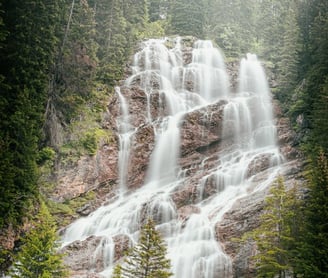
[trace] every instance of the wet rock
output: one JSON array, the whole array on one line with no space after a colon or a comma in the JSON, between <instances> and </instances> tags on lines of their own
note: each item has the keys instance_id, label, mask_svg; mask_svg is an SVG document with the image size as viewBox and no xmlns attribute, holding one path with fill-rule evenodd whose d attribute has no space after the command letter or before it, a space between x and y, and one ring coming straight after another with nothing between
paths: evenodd
<instances>
[{"instance_id":1,"label":"wet rock","mask_svg":"<svg viewBox=\"0 0 328 278\"><path fill-rule=\"evenodd\" d=\"M94 269L97 272L104 270L105 262L101 252L97 252L98 246L100 245L104 238L100 237L92 236L83 241L76 241L64 247L61 251L65 255L64 259L64 263L69 266L70 269L74 271L81 271Z\"/></svg>"},{"instance_id":2,"label":"wet rock","mask_svg":"<svg viewBox=\"0 0 328 278\"><path fill-rule=\"evenodd\" d=\"M273 163L275 163L273 160L274 156L271 154L260 154L254 158L248 166L247 173L246 175L248 178L268 169L269 168L273 166Z\"/></svg>"},{"instance_id":3,"label":"wet rock","mask_svg":"<svg viewBox=\"0 0 328 278\"><path fill-rule=\"evenodd\" d=\"M150 125L141 125L137 130L133 138L132 148L129 161L128 172L128 188L137 188L141 186L145 180L147 169L152 151L154 147L155 140L154 136L155 136L153 127Z\"/></svg>"},{"instance_id":4,"label":"wet rock","mask_svg":"<svg viewBox=\"0 0 328 278\"><path fill-rule=\"evenodd\" d=\"M200 212L200 208L196 206L192 205L186 205L188 206L184 206L180 208L179 208L178 212L178 216L183 222L187 221L192 214L199 214Z\"/></svg>"},{"instance_id":5,"label":"wet rock","mask_svg":"<svg viewBox=\"0 0 328 278\"><path fill-rule=\"evenodd\" d=\"M103 248L108 244L113 245L113 250L114 254L112 254L114 262L120 259L128 249L132 246L130 238L126 235L121 234L113 237L112 240L99 236L91 236L86 239L82 241L76 241L64 247L61 251L65 256L64 259L64 263L69 266L70 270L72 270L71 277L99 277L94 272L100 272L105 269L109 262L107 256L105 256L103 252Z\"/></svg>"},{"instance_id":6,"label":"wet rock","mask_svg":"<svg viewBox=\"0 0 328 278\"><path fill-rule=\"evenodd\" d=\"M200 150L210 146L212 143L217 143L221 140L223 112L226 101L220 101L216 103L205 108L198 109L187 114L182 121L181 126L181 156L184 157L191 153L196 149Z\"/></svg>"},{"instance_id":7,"label":"wet rock","mask_svg":"<svg viewBox=\"0 0 328 278\"><path fill-rule=\"evenodd\" d=\"M124 253L130 249L132 245L132 242L130 238L126 235L121 234L119 235L115 235L113 238L113 239L115 246L115 252L114 261L116 261L123 257Z\"/></svg>"},{"instance_id":8,"label":"wet rock","mask_svg":"<svg viewBox=\"0 0 328 278\"><path fill-rule=\"evenodd\" d=\"M103 275L102 275L95 273L91 273L87 271L71 271L70 274L70 278L103 278Z\"/></svg>"},{"instance_id":9,"label":"wet rock","mask_svg":"<svg viewBox=\"0 0 328 278\"><path fill-rule=\"evenodd\" d=\"M194 204L196 201L198 197L198 189L196 185L190 185L192 186L179 187L176 191L171 194L171 197L177 208L180 208L187 205Z\"/></svg>"},{"instance_id":10,"label":"wet rock","mask_svg":"<svg viewBox=\"0 0 328 278\"><path fill-rule=\"evenodd\" d=\"M263 202L266 192L262 191L250 195L237 201L233 206L224 216L222 220L216 226L216 234L218 241L222 243L225 251L233 260L234 277L247 277L246 275L254 272L254 267L249 264L250 255L254 253L254 244L247 242L241 242L241 237L246 233L258 227L260 216L262 213L264 203Z\"/></svg>"}]
</instances>

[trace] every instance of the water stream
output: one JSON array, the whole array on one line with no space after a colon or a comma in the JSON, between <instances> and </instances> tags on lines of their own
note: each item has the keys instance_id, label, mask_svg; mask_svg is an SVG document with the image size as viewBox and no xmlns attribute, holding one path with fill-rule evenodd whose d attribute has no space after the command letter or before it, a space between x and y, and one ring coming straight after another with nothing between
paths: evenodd
<instances>
[{"instance_id":1,"label":"water stream","mask_svg":"<svg viewBox=\"0 0 328 278\"><path fill-rule=\"evenodd\" d=\"M76 221L68 227L62 238L63 244L67 245L76 240L82 240L92 235L104 237L99 251L107 257L102 274L106 277L111 273L114 263L114 248L113 237L117 235L127 235L133 243L138 241L138 230L145 214L153 217L168 246L168 256L171 260L172 270L175 278L199 278L232 277L232 261L224 252L216 239L215 226L237 199L247 195L252 184L252 176L249 172L249 165L262 157L268 157L271 170L266 179L253 190L261 190L270 184L279 170L281 159L276 142L276 130L273 117L270 93L262 66L255 55L249 54L240 63L239 84L237 92L230 92L228 76L221 52L209 41L197 41L192 51L192 58L188 63L184 60L181 39L177 38L173 47L168 48L166 39L154 39L144 42L141 50L135 54L132 75L125 81L125 86L132 86L137 83L145 92L147 99L146 123L152 125L155 133L155 146L150 158L145 184L137 190L129 192L127 186L127 169L133 140L131 139L136 128L131 126L129 119L133 117L128 111L128 96L124 96L116 89L119 99L121 115L117 120L120 142L119 165L119 181L121 197L110 203L101 207L88 216ZM206 157L202 162L204 174L197 182L198 198L194 205L198 211L185 220L178 217L178 210L171 197L171 193L188 180L179 164L181 141L181 124L186 115L198 109L206 107L223 99L227 101L224 110L223 136L232 141L228 149L219 150L217 164L209 172L204 170L208 162ZM155 118L152 117L150 99L155 92L159 92L161 101L165 102L165 113ZM211 180L218 192L209 197L202 197L205 190L205 186ZM203 115L210 123L212 115Z\"/></svg>"}]
</instances>

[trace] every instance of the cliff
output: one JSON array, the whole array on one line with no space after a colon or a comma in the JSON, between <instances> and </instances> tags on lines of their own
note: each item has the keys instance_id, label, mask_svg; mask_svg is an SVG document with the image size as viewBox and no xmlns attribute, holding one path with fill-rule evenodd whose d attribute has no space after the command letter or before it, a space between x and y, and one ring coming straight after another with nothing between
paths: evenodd
<instances>
[{"instance_id":1,"label":"cliff","mask_svg":"<svg viewBox=\"0 0 328 278\"><path fill-rule=\"evenodd\" d=\"M179 272L177 265L183 269L192 267L184 265L191 262L196 272L202 273L207 268L208 277L252 277L254 266L249 264L249 258L257 248L252 242L243 243L233 240L258 226L259 216L262 212L263 202L274 176L283 175L287 187L297 182L301 183L300 170L302 166L301 154L292 146L296 136L291 130L288 119L282 114L277 103L271 95L273 106L257 112L258 107L267 101L266 96L259 100L243 93L237 95L240 85L239 63L235 61L222 66L217 57L216 49L207 43L197 46L194 38L183 38L175 41L170 39L164 41L152 40L141 45L131 65L127 68L127 77L110 97L108 107L102 126L114 133L114 141L101 142L95 155L80 157L74 167L58 167L56 188L51 197L56 203L78 198L91 191L95 192L96 198L77 209L72 219L83 217L62 232L65 244L66 262L70 269L73 277L100 277L110 271L112 264L119 260L124 252L135 240L140 223L150 216L156 221L158 228L167 239L171 252L182 253L172 255L174 271ZM274 116L266 129L274 128L272 143L266 143L267 130L262 134L264 110L272 109ZM199 256L209 260L204 263L187 253L189 249L170 238L175 237L189 247L204 249ZM197 235L189 234L188 229L201 229L205 227L212 230L203 240L204 232L200 230ZM241 119L232 116L228 122L230 106L238 107ZM246 113L242 108L246 101L251 127L247 130ZM202 49L208 52L214 51L209 66ZM225 71L231 82L225 87L225 76L218 75ZM225 92L221 97L212 97L211 91ZM267 71L267 80L270 85L274 85L274 79ZM176 273L176 277L187 277L189 272ZM261 141L259 146L247 145L252 141ZM204 247L203 241L216 247ZM156 157L168 157L164 162ZM189 241L185 238L194 236L195 240ZM165 135L169 131L178 135ZM197 74L205 71L208 76ZM164 75L176 71L176 75ZM182 257L188 257L188 263ZM172 84L166 85L167 79Z\"/></svg>"}]
</instances>

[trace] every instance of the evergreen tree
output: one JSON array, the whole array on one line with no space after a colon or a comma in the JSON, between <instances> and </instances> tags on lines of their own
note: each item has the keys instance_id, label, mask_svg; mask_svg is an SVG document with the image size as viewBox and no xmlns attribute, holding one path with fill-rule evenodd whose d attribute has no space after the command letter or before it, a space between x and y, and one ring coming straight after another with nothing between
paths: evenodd
<instances>
[{"instance_id":1,"label":"evergreen tree","mask_svg":"<svg viewBox=\"0 0 328 278\"><path fill-rule=\"evenodd\" d=\"M301 80L300 91L294 104L289 111L294 121L300 116L302 116L302 121L298 126L301 132L310 136L302 136L303 147L312 155L314 146L320 146L324 148L324 152L328 152L328 147L326 137L324 131L327 127L327 111L326 107L327 99L326 99L328 71L328 37L322 34L327 34L328 28L328 2L323 0L305 0L300 2L299 9L300 13L299 27L300 25L302 49L300 53L299 80Z\"/></svg>"},{"instance_id":2,"label":"evergreen tree","mask_svg":"<svg viewBox=\"0 0 328 278\"><path fill-rule=\"evenodd\" d=\"M79 0L72 3L70 7L70 13L67 20L67 25L61 48L59 55L59 60L57 66L57 86L55 89L57 110L64 116L63 123L68 123L73 118L80 114L79 109L85 104L90 97L90 91L91 91L97 63L97 59L96 55L98 46L95 41L95 25L94 12L89 6L87 0Z\"/></svg>"},{"instance_id":3,"label":"evergreen tree","mask_svg":"<svg viewBox=\"0 0 328 278\"><path fill-rule=\"evenodd\" d=\"M197 37L201 39L204 38L205 14L205 5L204 0L178 0L173 2L172 7L170 14L171 15L170 30L171 33L179 35L189 35Z\"/></svg>"},{"instance_id":4,"label":"evergreen tree","mask_svg":"<svg viewBox=\"0 0 328 278\"><path fill-rule=\"evenodd\" d=\"M315 143L324 149L325 152L328 153L328 142L327 138L328 130L328 76L326 76L325 79L325 83L322 84L318 89L320 90L317 99L315 99L314 104L312 120L313 118L313 138Z\"/></svg>"},{"instance_id":5,"label":"evergreen tree","mask_svg":"<svg viewBox=\"0 0 328 278\"><path fill-rule=\"evenodd\" d=\"M210 0L207 7L206 30L206 35L213 40L223 49L226 56L231 57L237 57L250 51L257 38L257 35L255 31L255 20L258 13L256 0L242 1L244 0Z\"/></svg>"},{"instance_id":6,"label":"evergreen tree","mask_svg":"<svg viewBox=\"0 0 328 278\"><path fill-rule=\"evenodd\" d=\"M309 194L304 205L305 225L302 240L299 245L299 256L298 267L303 275L308 278L323 277L321 278L328 277L328 227L327 223L328 215L328 162L326 157L322 151L320 151L317 159L313 164L309 179Z\"/></svg>"},{"instance_id":7,"label":"evergreen tree","mask_svg":"<svg viewBox=\"0 0 328 278\"><path fill-rule=\"evenodd\" d=\"M149 21L152 22L160 20L166 18L167 16L169 5L170 0L150 0L149 2L148 0L148 5Z\"/></svg>"},{"instance_id":8,"label":"evergreen tree","mask_svg":"<svg viewBox=\"0 0 328 278\"><path fill-rule=\"evenodd\" d=\"M18 278L62 278L67 277L67 272L62 262L62 256L56 253L56 242L57 238L56 231L56 227L55 223L47 209L46 205L41 202L39 213L37 214L36 218L32 223L33 227L22 239L22 246L15 259L15 261L11 271L11 277Z\"/></svg>"},{"instance_id":9,"label":"evergreen tree","mask_svg":"<svg viewBox=\"0 0 328 278\"><path fill-rule=\"evenodd\" d=\"M280 49L278 49L279 54L279 58L277 64L278 79L279 85L280 90L291 91L295 87L297 83L298 73L298 61L299 63L298 55L299 49L300 51L299 29L297 21L297 11L295 3L293 1L289 1L290 6L283 10L285 20L280 31L282 34L282 40Z\"/></svg>"},{"instance_id":10,"label":"evergreen tree","mask_svg":"<svg viewBox=\"0 0 328 278\"><path fill-rule=\"evenodd\" d=\"M127 257L122 265L116 266L113 277L117 278L121 277L122 278L132 277L139 278L163 278L172 276L172 273L170 271L170 261L166 257L166 247L158 231L156 231L154 223L150 218L147 223L142 227L138 244L131 250Z\"/></svg>"},{"instance_id":11,"label":"evergreen tree","mask_svg":"<svg viewBox=\"0 0 328 278\"><path fill-rule=\"evenodd\" d=\"M285 277L288 272L292 270L294 264L293 259L295 252L295 236L296 238L299 223L295 220L299 219L297 213L299 205L296 196L295 189L286 192L282 178L280 176L273 185L270 191L270 195L265 200L264 213L261 217L260 226L251 233L246 235L246 237L251 237L257 243L258 253L252 259L256 262L257 270L257 277Z\"/></svg>"},{"instance_id":12,"label":"evergreen tree","mask_svg":"<svg viewBox=\"0 0 328 278\"><path fill-rule=\"evenodd\" d=\"M18 223L26 211L27 203L37 195L37 184L38 174L37 170L38 144L41 138L41 132L43 121L43 116L47 95L48 75L54 55L53 47L56 43L56 26L60 9L60 1L46 1L36 0L18 1L3 1L1 8L4 12L1 16L0 62L1 66L0 73L0 87L1 91L0 102L0 185L0 228L9 223Z\"/></svg>"},{"instance_id":13,"label":"evergreen tree","mask_svg":"<svg viewBox=\"0 0 328 278\"><path fill-rule=\"evenodd\" d=\"M121 1L113 0L106 4L110 4L110 8L101 15L103 22L105 28L99 30L99 39L102 40L102 46L99 50L98 56L100 60L97 74L97 78L101 81L111 86L114 86L118 80L122 77L124 69L124 64L128 57L131 46L129 43L130 35L128 29L128 23L123 13L123 6Z\"/></svg>"}]
</instances>

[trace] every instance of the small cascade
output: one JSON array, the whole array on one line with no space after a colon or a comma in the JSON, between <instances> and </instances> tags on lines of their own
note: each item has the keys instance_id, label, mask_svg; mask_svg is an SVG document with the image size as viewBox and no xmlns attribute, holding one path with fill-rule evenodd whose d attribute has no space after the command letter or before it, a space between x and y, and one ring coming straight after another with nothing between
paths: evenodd
<instances>
[{"instance_id":1,"label":"small cascade","mask_svg":"<svg viewBox=\"0 0 328 278\"><path fill-rule=\"evenodd\" d=\"M183 75L183 83L186 89L188 87L188 83L192 83L194 87L192 91L202 96L206 101L211 102L228 96L228 92L229 84L228 78L222 56L218 49L214 47L211 41L199 41L195 43L192 55L192 63L187 66Z\"/></svg>"},{"instance_id":2,"label":"small cascade","mask_svg":"<svg viewBox=\"0 0 328 278\"><path fill-rule=\"evenodd\" d=\"M150 162L150 167L148 173L148 182L155 184L159 187L168 183L175 181L177 176L178 170L178 163L180 140L180 131L179 127L180 117L178 116L174 117L170 116L164 119L157 131L155 148L152 154Z\"/></svg>"},{"instance_id":3,"label":"small cascade","mask_svg":"<svg viewBox=\"0 0 328 278\"><path fill-rule=\"evenodd\" d=\"M196 41L189 61L184 54L182 38L178 38L173 41L165 38L149 40L143 43L141 50L135 54L132 69L132 74L126 81L124 86L132 90L136 88L144 92L147 102L145 106L145 119L141 126L131 126L134 115L129 109L127 102L129 95L120 93L120 88L116 88L121 113L117 120L117 126L120 146L118 163L121 197L112 200L89 215L74 222L66 230L62 240L65 246L76 240L84 240L91 236L103 237L102 244L96 251L105 254L105 260L101 274L105 277L109 277L114 266L115 236L125 236L133 244L137 243L140 225L148 217L153 217L168 246L168 256L171 261L174 278L232 278L233 269L231 258L225 253L218 241L216 225L237 200L249 194L253 189L262 190L270 184L278 172L281 159L276 142L276 129L274 124L270 94L263 69L255 55L249 55L241 61L239 90L235 93L229 92L229 80L220 51L209 41ZM153 128L155 136L144 182L137 190L127 190L127 175L133 147L132 139L136 130L146 126ZM192 155L193 162L182 168L182 149L185 145L182 136L182 130L188 135L194 130L184 130L186 121L198 126L200 145L189 151ZM253 178L257 173L251 166L267 160L266 169L270 169L258 186L254 186ZM206 145L207 136L215 137L213 145ZM154 108L153 96L157 96L157 113L152 113ZM208 131L218 126L214 134L209 135ZM180 200L180 192L187 200ZM222 107L222 118L217 112ZM216 146L225 143L225 147ZM187 139L194 139L191 134ZM184 210L190 212L184 215Z\"/></svg>"},{"instance_id":4,"label":"small cascade","mask_svg":"<svg viewBox=\"0 0 328 278\"><path fill-rule=\"evenodd\" d=\"M126 185L127 181L126 169L128 169L129 163L130 154L131 146L131 141L134 131L130 124L129 117L128 105L123 95L122 95L119 87L114 88L118 96L120 104L121 116L117 119L117 123L119 142L119 151L118 164L119 180L120 196L128 189Z\"/></svg>"}]
</instances>

